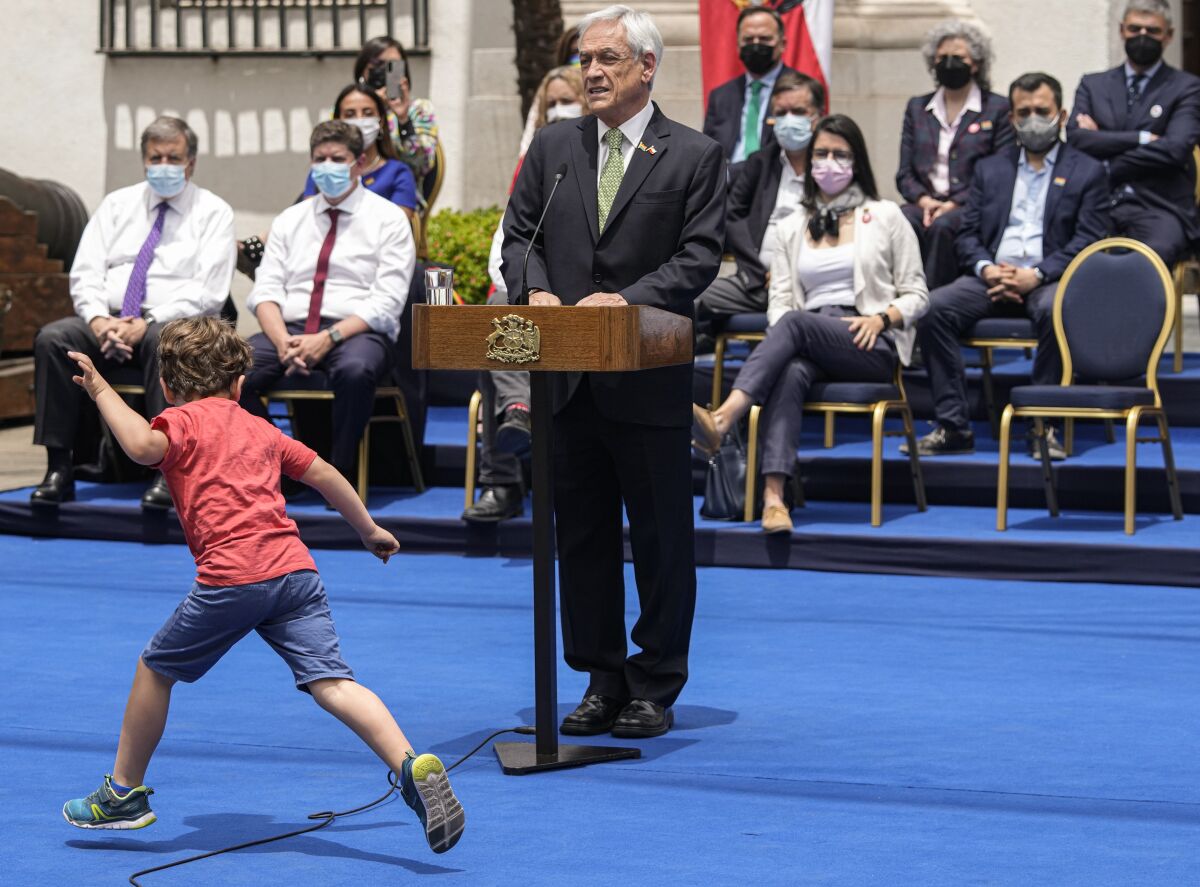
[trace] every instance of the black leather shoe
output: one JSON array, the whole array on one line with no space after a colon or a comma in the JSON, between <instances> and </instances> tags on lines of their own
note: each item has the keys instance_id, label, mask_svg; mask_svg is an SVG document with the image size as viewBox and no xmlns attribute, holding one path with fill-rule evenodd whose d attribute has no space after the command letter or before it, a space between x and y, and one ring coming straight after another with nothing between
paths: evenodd
<instances>
[{"instance_id":1,"label":"black leather shoe","mask_svg":"<svg viewBox=\"0 0 1200 887\"><path fill-rule=\"evenodd\" d=\"M164 478L161 473L156 473L154 480L144 493L141 499L141 506L143 510L164 511L172 507L172 499Z\"/></svg>"},{"instance_id":2,"label":"black leather shoe","mask_svg":"<svg viewBox=\"0 0 1200 887\"><path fill-rule=\"evenodd\" d=\"M30 496L31 505L37 507L54 507L63 502L73 501L75 497L75 487L74 482L69 472L52 470L47 472L41 484L37 486Z\"/></svg>"},{"instance_id":3,"label":"black leather shoe","mask_svg":"<svg viewBox=\"0 0 1200 887\"><path fill-rule=\"evenodd\" d=\"M563 719L559 729L561 734L574 735L594 735L608 732L624 709L625 703L613 698L597 694L590 694L585 696L577 708Z\"/></svg>"},{"instance_id":4,"label":"black leather shoe","mask_svg":"<svg viewBox=\"0 0 1200 887\"><path fill-rule=\"evenodd\" d=\"M523 497L520 485L487 486L476 502L462 513L462 520L473 523L495 523L523 515L524 511Z\"/></svg>"},{"instance_id":5,"label":"black leather shoe","mask_svg":"<svg viewBox=\"0 0 1200 887\"><path fill-rule=\"evenodd\" d=\"M673 725L673 709L643 699L634 699L628 703L620 713L612 727L612 736L622 738L643 738L659 736L668 732Z\"/></svg>"},{"instance_id":6,"label":"black leather shoe","mask_svg":"<svg viewBox=\"0 0 1200 887\"><path fill-rule=\"evenodd\" d=\"M528 410L517 407L510 407L504 412L501 424L496 431L495 448L498 452L514 455L523 459L531 450L531 418Z\"/></svg>"}]
</instances>

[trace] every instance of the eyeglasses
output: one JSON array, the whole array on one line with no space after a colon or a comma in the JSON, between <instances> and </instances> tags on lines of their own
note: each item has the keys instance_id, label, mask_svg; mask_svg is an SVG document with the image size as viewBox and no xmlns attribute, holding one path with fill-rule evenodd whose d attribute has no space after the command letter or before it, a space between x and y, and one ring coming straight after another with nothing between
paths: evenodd
<instances>
[{"instance_id":1,"label":"eyeglasses","mask_svg":"<svg viewBox=\"0 0 1200 887\"><path fill-rule=\"evenodd\" d=\"M579 62L581 70L586 72L589 67L594 63L605 69L609 69L624 61L628 60L631 57L627 55L621 55L611 52L606 51L595 55L588 53L580 53L579 58Z\"/></svg>"},{"instance_id":2,"label":"eyeglasses","mask_svg":"<svg viewBox=\"0 0 1200 887\"><path fill-rule=\"evenodd\" d=\"M813 149L812 154L813 160L826 160L831 158L843 164L852 163L854 158L853 153L849 151L824 149Z\"/></svg>"}]
</instances>

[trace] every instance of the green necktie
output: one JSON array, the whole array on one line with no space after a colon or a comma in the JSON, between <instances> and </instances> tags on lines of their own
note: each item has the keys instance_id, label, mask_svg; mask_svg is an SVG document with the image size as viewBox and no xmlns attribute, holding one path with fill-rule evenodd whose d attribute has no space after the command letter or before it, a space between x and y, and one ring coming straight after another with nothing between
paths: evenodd
<instances>
[{"instance_id":1,"label":"green necktie","mask_svg":"<svg viewBox=\"0 0 1200 887\"><path fill-rule=\"evenodd\" d=\"M622 150L623 135L619 128L609 128L604 136L608 149L608 154L600 178L598 192L598 209L599 229L602 233L622 180L624 172Z\"/></svg>"},{"instance_id":2,"label":"green necktie","mask_svg":"<svg viewBox=\"0 0 1200 887\"><path fill-rule=\"evenodd\" d=\"M751 99L747 108L743 138L743 158L748 157L760 148L760 128L761 92L764 85L761 81L752 81L751 86Z\"/></svg>"}]
</instances>

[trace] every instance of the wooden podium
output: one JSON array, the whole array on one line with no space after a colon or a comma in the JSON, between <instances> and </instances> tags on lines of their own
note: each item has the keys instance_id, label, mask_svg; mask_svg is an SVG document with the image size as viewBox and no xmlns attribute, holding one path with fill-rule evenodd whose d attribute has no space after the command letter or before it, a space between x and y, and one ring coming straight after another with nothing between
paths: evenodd
<instances>
[{"instance_id":1,"label":"wooden podium","mask_svg":"<svg viewBox=\"0 0 1200 887\"><path fill-rule=\"evenodd\" d=\"M603 307L435 306L420 304L413 308L413 367L418 369L530 371L532 435L535 695L536 742L497 742L494 747L504 773L514 775L640 757L640 750L632 747L560 745L558 741L556 619L553 495L553 451L550 379L545 372L598 372L633 371L689 363L692 359L692 327L688 319L659 309L642 306Z\"/></svg>"}]
</instances>

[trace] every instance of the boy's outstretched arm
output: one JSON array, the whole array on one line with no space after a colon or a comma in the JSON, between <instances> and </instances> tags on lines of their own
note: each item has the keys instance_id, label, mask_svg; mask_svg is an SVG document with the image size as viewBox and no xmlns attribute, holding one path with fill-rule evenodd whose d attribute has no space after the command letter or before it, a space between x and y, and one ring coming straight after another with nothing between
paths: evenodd
<instances>
[{"instance_id":1,"label":"boy's outstretched arm","mask_svg":"<svg viewBox=\"0 0 1200 887\"><path fill-rule=\"evenodd\" d=\"M85 390L94 402L125 453L135 462L142 465L155 465L162 461L168 449L168 440L165 434L151 428L147 420L130 407L111 387L96 370L91 359L83 353L70 351L68 357L77 363L81 374L73 377L73 381Z\"/></svg>"},{"instance_id":2,"label":"boy's outstretched arm","mask_svg":"<svg viewBox=\"0 0 1200 887\"><path fill-rule=\"evenodd\" d=\"M354 489L338 470L320 457L316 457L310 467L299 480L318 491L359 534L364 546L373 554L384 562L399 551L399 544L392 534L376 525Z\"/></svg>"}]
</instances>

